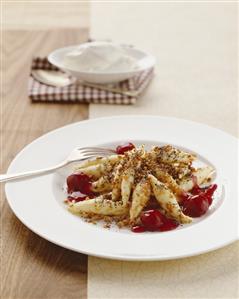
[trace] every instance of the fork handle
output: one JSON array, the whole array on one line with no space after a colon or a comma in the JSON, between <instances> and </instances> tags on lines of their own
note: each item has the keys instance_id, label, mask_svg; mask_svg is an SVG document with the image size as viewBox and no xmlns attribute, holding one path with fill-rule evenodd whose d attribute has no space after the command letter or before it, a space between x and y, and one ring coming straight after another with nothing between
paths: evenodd
<instances>
[{"instance_id":1,"label":"fork handle","mask_svg":"<svg viewBox=\"0 0 239 299\"><path fill-rule=\"evenodd\" d=\"M64 162L62 163L57 165L53 167L50 167L33 171L29 171L15 174L4 174L0 175L0 183L14 180L26 178L32 176L41 175L49 173L62 167L66 165L67 163L68 162Z\"/></svg>"}]
</instances>

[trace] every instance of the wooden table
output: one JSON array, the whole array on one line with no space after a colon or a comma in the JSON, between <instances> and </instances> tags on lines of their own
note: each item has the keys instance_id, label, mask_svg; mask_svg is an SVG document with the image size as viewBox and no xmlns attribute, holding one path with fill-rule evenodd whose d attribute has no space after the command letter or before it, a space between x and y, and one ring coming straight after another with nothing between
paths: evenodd
<instances>
[{"instance_id":1,"label":"wooden table","mask_svg":"<svg viewBox=\"0 0 239 299\"><path fill-rule=\"evenodd\" d=\"M2 69L3 73L1 85L1 173L5 172L12 159L24 146L36 138L53 129L88 117L88 105L78 104L65 105L57 104L31 103L27 95L27 84L30 68L31 59L33 55L46 55L55 48L86 41L89 35L88 22L80 23L77 19L82 8L75 4L75 10L79 13L74 17L74 7L61 7L55 8L51 5L33 4L16 3L6 4L4 29L2 39L3 44L2 51ZM6 201L2 185L1 187L1 284L2 288L0 297L4 299L25 299L29 298L33 299L87 298L87 256L64 249L45 240L35 234L25 227L12 213ZM83 11L84 20L88 19L88 13L85 5ZM66 29L66 16L71 28ZM58 26L54 26L54 20L58 22ZM63 22L59 22L59 18L63 18ZM37 15L40 9L41 14Z\"/></svg>"}]
</instances>

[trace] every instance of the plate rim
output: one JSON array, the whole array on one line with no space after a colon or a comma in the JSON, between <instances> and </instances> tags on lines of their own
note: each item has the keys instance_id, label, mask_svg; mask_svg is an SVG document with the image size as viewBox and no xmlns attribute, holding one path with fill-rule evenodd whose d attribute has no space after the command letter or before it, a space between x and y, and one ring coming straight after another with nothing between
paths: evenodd
<instances>
[{"instance_id":1,"label":"plate rim","mask_svg":"<svg viewBox=\"0 0 239 299\"><path fill-rule=\"evenodd\" d=\"M35 142L50 134L61 130L61 129L69 127L73 125L101 120L109 119L124 118L132 117L133 118L142 118L146 117L155 118L160 118L168 120L172 119L173 120L178 121L182 121L189 124L199 125L209 129L213 129L221 133L233 138L235 141L239 142L239 138L238 138L231 134L221 129L203 123L185 119L184 118L180 118L167 116L144 114L136 115L138 114L129 114L125 115L110 116L102 117L98 117L90 119L86 119L79 121L73 122L69 124L56 128L47 132L36 138L22 148L12 160L8 167L6 174L9 170L11 165L15 160L22 152L24 150Z\"/></svg>"}]
</instances>

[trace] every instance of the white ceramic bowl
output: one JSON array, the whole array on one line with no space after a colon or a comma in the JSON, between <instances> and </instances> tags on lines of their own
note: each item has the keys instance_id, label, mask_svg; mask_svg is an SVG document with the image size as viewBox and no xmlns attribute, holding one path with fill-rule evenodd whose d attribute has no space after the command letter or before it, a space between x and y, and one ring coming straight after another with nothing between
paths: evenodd
<instances>
[{"instance_id":1,"label":"white ceramic bowl","mask_svg":"<svg viewBox=\"0 0 239 299\"><path fill-rule=\"evenodd\" d=\"M155 58L151 55L143 51L127 46L123 46L128 55L132 56L134 58L138 61L138 67L136 70L116 72L109 72L77 71L65 66L64 63L64 58L66 54L74 50L80 45L74 45L76 46L71 46L63 48L57 49L48 55L48 59L50 63L64 71L74 77L90 83L95 83L102 84L118 82L131 78L140 73L141 71L146 70L154 66L155 62Z\"/></svg>"}]
</instances>

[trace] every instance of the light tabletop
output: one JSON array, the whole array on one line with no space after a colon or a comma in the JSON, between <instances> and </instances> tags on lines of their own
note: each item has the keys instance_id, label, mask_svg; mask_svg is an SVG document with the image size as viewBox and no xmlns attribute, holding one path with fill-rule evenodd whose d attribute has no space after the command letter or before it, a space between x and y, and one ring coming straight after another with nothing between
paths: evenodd
<instances>
[{"instance_id":1,"label":"light tabletop","mask_svg":"<svg viewBox=\"0 0 239 299\"><path fill-rule=\"evenodd\" d=\"M237 80L238 52L236 44L237 38L237 3L227 3L197 2L193 3L167 3L141 3L137 5L133 3L103 4L95 4L92 8L92 35L97 38L110 37L118 41L129 43L153 53L156 57L157 62L154 79L144 96L133 106L116 108L112 106L101 105L91 105L89 114L90 118L123 114L149 114L176 117L201 122L220 129L238 137L238 93ZM124 262L88 257L88 298L123 298L127 299L138 298L238 298L239 294L238 283L238 242L227 247L204 255L178 260L155 262ZM102 23L102 18L107 20Z\"/></svg>"}]
</instances>

